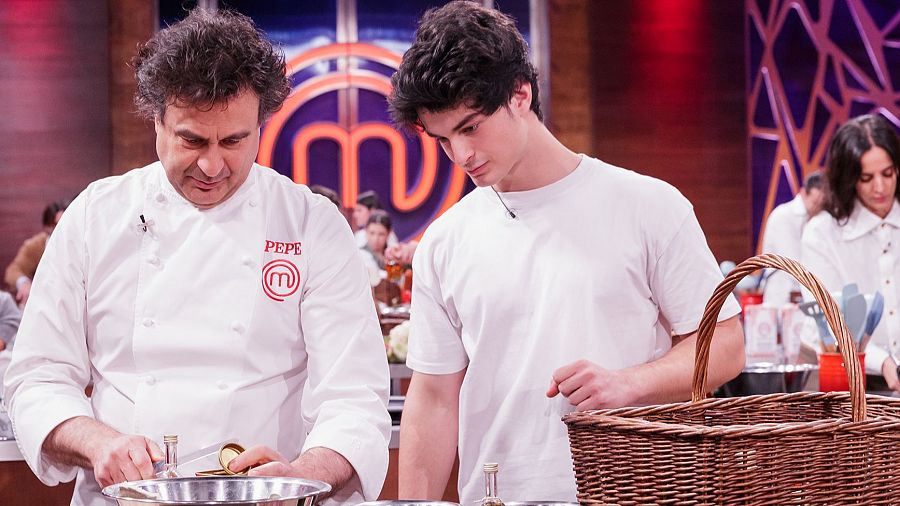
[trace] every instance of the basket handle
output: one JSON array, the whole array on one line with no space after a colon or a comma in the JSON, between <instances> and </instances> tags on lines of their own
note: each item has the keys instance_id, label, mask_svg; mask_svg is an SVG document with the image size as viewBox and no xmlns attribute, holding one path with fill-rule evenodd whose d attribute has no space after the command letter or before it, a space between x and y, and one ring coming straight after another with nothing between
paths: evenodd
<instances>
[{"instance_id":1,"label":"basket handle","mask_svg":"<svg viewBox=\"0 0 900 506\"><path fill-rule=\"evenodd\" d=\"M742 278L760 268L774 268L788 272L810 291L823 310L830 327L837 339L839 349L848 375L851 399L853 421L865 420L866 414L866 401L859 361L854 345L841 313L832 297L819 280L796 261L775 254L764 254L747 259L735 267L717 287L707 304L699 326L695 355L695 364L692 383L692 401L696 402L705 398L708 391L707 380L710 347L719 312L725 301Z\"/></svg>"}]
</instances>

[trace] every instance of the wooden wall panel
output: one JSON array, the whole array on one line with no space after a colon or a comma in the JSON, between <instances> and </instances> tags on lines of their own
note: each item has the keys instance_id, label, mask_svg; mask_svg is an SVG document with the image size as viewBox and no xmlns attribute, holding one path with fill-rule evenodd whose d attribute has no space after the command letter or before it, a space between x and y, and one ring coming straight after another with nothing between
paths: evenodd
<instances>
[{"instance_id":1,"label":"wooden wall panel","mask_svg":"<svg viewBox=\"0 0 900 506\"><path fill-rule=\"evenodd\" d=\"M744 111L744 66L742 4L738 2L709 2L701 0L608 0L600 3L586 0L550 0L553 131L573 149L584 149L605 161L668 181L691 200L712 250L718 259L743 259L750 255L750 203Z\"/></svg>"},{"instance_id":2,"label":"wooden wall panel","mask_svg":"<svg viewBox=\"0 0 900 506\"><path fill-rule=\"evenodd\" d=\"M83 189L89 182L109 174L109 111L107 73L107 17L105 0L4 0L0 5L0 102L4 110L0 117L0 269L5 269L22 242L41 228L41 212L48 201L72 196Z\"/></svg>"},{"instance_id":3,"label":"wooden wall panel","mask_svg":"<svg viewBox=\"0 0 900 506\"><path fill-rule=\"evenodd\" d=\"M141 167L156 160L155 143L155 135L152 122L139 118L135 112L136 108L133 101L136 85L130 62L136 53L138 44L147 40L153 35L156 22L156 3L145 0L109 0L110 96L111 156L111 173L121 174L133 168Z\"/></svg>"}]
</instances>

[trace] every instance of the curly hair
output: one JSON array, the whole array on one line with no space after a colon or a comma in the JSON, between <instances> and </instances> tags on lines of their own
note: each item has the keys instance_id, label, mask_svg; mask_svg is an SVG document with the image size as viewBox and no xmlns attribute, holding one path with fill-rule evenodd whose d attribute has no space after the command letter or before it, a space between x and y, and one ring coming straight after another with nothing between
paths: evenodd
<instances>
[{"instance_id":1,"label":"curly hair","mask_svg":"<svg viewBox=\"0 0 900 506\"><path fill-rule=\"evenodd\" d=\"M423 127L417 113L421 109L433 112L443 111L463 104L486 115L492 114L509 103L519 86L526 82L530 83L532 91L531 110L542 120L538 91L537 72L528 57L528 46L511 17L500 12L469 1L454 1L439 8L430 9L423 16L416 32L415 41L404 55L400 66L391 79L393 90L388 100L390 113L395 123L406 128Z\"/></svg>"},{"instance_id":2,"label":"curly hair","mask_svg":"<svg viewBox=\"0 0 900 506\"><path fill-rule=\"evenodd\" d=\"M886 151L892 161L895 172L900 168L900 141L894 127L883 117L876 115L865 115L851 119L837 130L828 150L827 176L829 193L826 209L838 222L846 222L853 211L855 200L857 196L856 185L860 178L862 169L860 161L863 155L875 146L880 147ZM896 186L894 196L900 199L900 185Z\"/></svg>"},{"instance_id":3,"label":"curly hair","mask_svg":"<svg viewBox=\"0 0 900 506\"><path fill-rule=\"evenodd\" d=\"M140 46L132 64L138 85L135 100L139 113L146 118L162 118L167 106L176 102L208 110L216 104L223 103L247 90L251 90L260 98L259 117L260 124L281 107L291 90L283 53L275 49L272 44L247 16L228 10L220 10L214 13L195 7L185 19L160 31L152 38Z\"/></svg>"}]
</instances>

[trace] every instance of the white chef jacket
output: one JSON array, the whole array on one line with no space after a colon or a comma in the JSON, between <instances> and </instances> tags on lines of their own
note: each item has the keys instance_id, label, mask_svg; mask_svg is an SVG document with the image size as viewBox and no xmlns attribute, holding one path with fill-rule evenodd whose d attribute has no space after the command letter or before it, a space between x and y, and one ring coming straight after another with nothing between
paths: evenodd
<instances>
[{"instance_id":1,"label":"white chef jacket","mask_svg":"<svg viewBox=\"0 0 900 506\"><path fill-rule=\"evenodd\" d=\"M897 283L900 279L900 210L896 202L883 220L868 209L858 199L846 224L840 225L829 213L822 213L811 220L804 230L802 241L802 263L812 273L818 277L829 291L840 291L847 283L856 283L862 293L881 292L884 297L884 311L883 316L866 350L866 371L872 374L881 374L881 367L891 349L895 355L900 356L900 305Z\"/></svg>"},{"instance_id":2,"label":"white chef jacket","mask_svg":"<svg viewBox=\"0 0 900 506\"><path fill-rule=\"evenodd\" d=\"M777 254L800 262L802 231L809 219L806 207L799 192L793 199L774 208L767 219L760 252ZM800 290L800 285L793 276L783 271L777 270L771 270L767 272L768 277L764 292L764 302L779 307L790 302L790 292L794 290Z\"/></svg>"},{"instance_id":3,"label":"white chef jacket","mask_svg":"<svg viewBox=\"0 0 900 506\"><path fill-rule=\"evenodd\" d=\"M73 505L113 505L102 497L92 472L44 459L40 451L47 434L63 421L79 415L92 417L124 433L140 434L159 442L164 434L178 434L181 454L233 437L246 446L266 444L292 460L310 447L327 447L343 455L354 466L359 479L333 498L334 502L357 502L378 497L386 473L391 422L385 406L390 378L369 286L349 228L331 203L269 169L254 164L245 183L224 202L209 210L199 210L174 191L160 162L93 183L71 204L53 235L39 266L3 391L23 456L38 477L49 486L77 477ZM88 400L83 392L90 381L94 392ZM143 214L148 228L139 224Z\"/></svg>"}]
</instances>

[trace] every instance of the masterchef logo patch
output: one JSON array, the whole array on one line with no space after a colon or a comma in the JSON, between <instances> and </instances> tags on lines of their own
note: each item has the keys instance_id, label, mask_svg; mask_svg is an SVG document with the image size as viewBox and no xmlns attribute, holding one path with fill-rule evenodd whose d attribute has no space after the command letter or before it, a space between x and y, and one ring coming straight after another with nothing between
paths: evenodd
<instances>
[{"instance_id":1,"label":"masterchef logo patch","mask_svg":"<svg viewBox=\"0 0 900 506\"><path fill-rule=\"evenodd\" d=\"M284 259L276 259L268 263L263 267L262 274L262 281L263 289L266 295L273 300L279 302L292 295L297 291L300 285L300 273L295 264L288 260Z\"/></svg>"}]
</instances>

